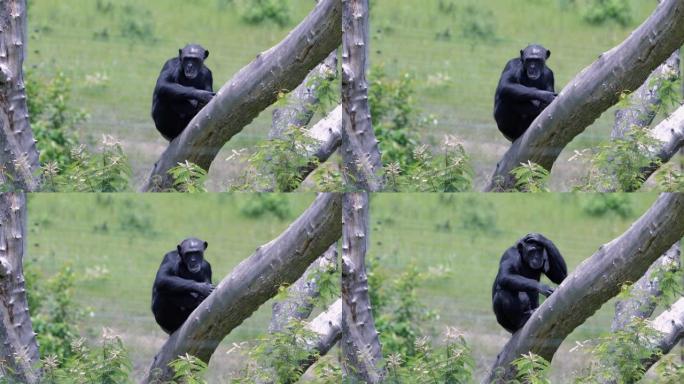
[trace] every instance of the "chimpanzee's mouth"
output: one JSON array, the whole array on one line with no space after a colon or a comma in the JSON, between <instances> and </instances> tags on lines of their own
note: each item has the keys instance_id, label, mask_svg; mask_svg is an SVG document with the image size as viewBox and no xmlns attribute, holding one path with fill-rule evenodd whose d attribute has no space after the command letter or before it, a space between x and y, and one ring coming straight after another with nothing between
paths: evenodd
<instances>
[{"instance_id":1,"label":"chimpanzee's mouth","mask_svg":"<svg viewBox=\"0 0 684 384\"><path fill-rule=\"evenodd\" d=\"M193 266L189 266L188 268L191 273L196 273L200 271L201 267L201 265L199 264L197 264Z\"/></svg>"}]
</instances>

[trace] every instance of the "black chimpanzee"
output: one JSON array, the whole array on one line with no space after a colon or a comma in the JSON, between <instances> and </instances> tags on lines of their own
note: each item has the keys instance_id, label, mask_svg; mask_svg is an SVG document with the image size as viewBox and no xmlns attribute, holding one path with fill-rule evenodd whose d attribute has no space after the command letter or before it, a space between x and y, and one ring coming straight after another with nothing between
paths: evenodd
<instances>
[{"instance_id":1,"label":"black chimpanzee","mask_svg":"<svg viewBox=\"0 0 684 384\"><path fill-rule=\"evenodd\" d=\"M551 52L540 45L530 45L520 52L520 57L509 60L503 71L495 94L494 115L499 129L508 140L513 141L522 136L534 120L554 99L557 95L554 89L554 76L552 70L546 66L546 61L550 56Z\"/></svg>"},{"instance_id":2,"label":"black chimpanzee","mask_svg":"<svg viewBox=\"0 0 684 384\"><path fill-rule=\"evenodd\" d=\"M211 266L204 258L204 253L209 243L193 237L184 240L178 245L176 250L171 251L166 254L159 268L154 282L152 294L152 311L157 322L165 332L170 334L177 330L185 321L196 307L213 291L214 287L211 282L212 274Z\"/></svg>"},{"instance_id":3,"label":"black chimpanzee","mask_svg":"<svg viewBox=\"0 0 684 384\"><path fill-rule=\"evenodd\" d=\"M170 141L179 135L193 118L214 96L212 72L204 65L204 61L209 55L209 51L196 44L189 44L179 50L179 56L167 60L160 73L153 93L152 114L156 127L163 137Z\"/></svg>"},{"instance_id":4,"label":"black chimpanzee","mask_svg":"<svg viewBox=\"0 0 684 384\"><path fill-rule=\"evenodd\" d=\"M515 246L510 247L502 256L498 273L494 282L492 291L493 307L498 322L509 332L513 333L522 328L539 304L539 294L549 297L555 289L539 282L542 272L554 283L559 284L567 277L567 266L560 252L550 240L538 233L531 233L520 239Z\"/></svg>"}]
</instances>

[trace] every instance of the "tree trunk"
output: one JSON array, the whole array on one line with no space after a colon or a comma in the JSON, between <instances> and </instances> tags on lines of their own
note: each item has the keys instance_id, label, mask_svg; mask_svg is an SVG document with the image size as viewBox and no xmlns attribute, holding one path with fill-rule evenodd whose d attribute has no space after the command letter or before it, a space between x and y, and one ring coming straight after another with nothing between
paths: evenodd
<instances>
[{"instance_id":1,"label":"tree trunk","mask_svg":"<svg viewBox=\"0 0 684 384\"><path fill-rule=\"evenodd\" d=\"M342 123L342 154L344 162L343 176L348 189L371 191L380 191L383 187L383 171L377 138L376 140L371 122L370 108L368 102L368 82L366 77L369 40L368 26L369 12L368 0L343 0L343 34L342 43L343 47L342 64L342 104L343 108Z\"/></svg>"},{"instance_id":2,"label":"tree trunk","mask_svg":"<svg viewBox=\"0 0 684 384\"><path fill-rule=\"evenodd\" d=\"M0 378L6 377L21 383L37 383L39 378L37 367L39 360L39 351L29 312L22 266L24 250L26 229L26 211L25 196L20 193L6 193L0 195Z\"/></svg>"},{"instance_id":3,"label":"tree trunk","mask_svg":"<svg viewBox=\"0 0 684 384\"><path fill-rule=\"evenodd\" d=\"M233 78L220 89L210 103L196 115L182 134L172 141L156 163L142 190L147 191L157 191L171 189L173 182L171 176L167 174L168 170L187 160L207 170L218 153L225 143L238 133L262 111L276 101L281 91L294 89L301 83L311 69L317 65L339 45L341 40L341 14L342 6L340 0L321 0L310 14L279 44L257 56L254 61L239 71Z\"/></svg>"},{"instance_id":4,"label":"tree trunk","mask_svg":"<svg viewBox=\"0 0 684 384\"><path fill-rule=\"evenodd\" d=\"M280 286L290 284L299 279L308 266L341 236L341 195L329 193L319 195L309 208L277 238L258 248L254 254L236 266L232 272L221 281L211 295L199 305L180 329L173 333L155 357L144 383L158 379L162 381L171 379L174 375L167 363L187 353L208 362L216 348L223 338L253 313L258 307L276 294Z\"/></svg>"},{"instance_id":5,"label":"tree trunk","mask_svg":"<svg viewBox=\"0 0 684 384\"><path fill-rule=\"evenodd\" d=\"M38 153L30 126L22 68L25 54L24 50L27 39L26 28L26 0L6 0L0 2L0 187L4 184L12 184L9 188L5 186L0 189L13 190L35 191L39 188L40 180L38 173L40 166Z\"/></svg>"},{"instance_id":6,"label":"tree trunk","mask_svg":"<svg viewBox=\"0 0 684 384\"><path fill-rule=\"evenodd\" d=\"M658 278L656 275L658 270L676 270L680 268L680 244L676 243L652 264L644 275L631 287L629 297L623 300L618 300L615 305L615 315L611 327L611 332L615 332L623 329L636 318L643 319L649 318L653 313L656 307L656 303L655 298L660 297L662 292Z\"/></svg>"},{"instance_id":7,"label":"tree trunk","mask_svg":"<svg viewBox=\"0 0 684 384\"><path fill-rule=\"evenodd\" d=\"M382 352L378 333L375 328L368 291L368 284L365 263L365 258L368 242L369 201L367 192L345 193L343 206L342 265L342 330L343 371L351 383L379 383L383 381L385 375Z\"/></svg>"},{"instance_id":8,"label":"tree trunk","mask_svg":"<svg viewBox=\"0 0 684 384\"><path fill-rule=\"evenodd\" d=\"M662 334L660 338L652 342L654 352L651 357L643 362L644 366L644 371L646 371L653 365L663 356L670 352L677 343L684 338L684 298L681 298L671 306L670 309L664 312L651 322L651 327Z\"/></svg>"},{"instance_id":9,"label":"tree trunk","mask_svg":"<svg viewBox=\"0 0 684 384\"><path fill-rule=\"evenodd\" d=\"M272 125L269 134L269 139L273 139L282 138L284 132L289 126L306 127L310 122L314 114L314 108L318 105L320 101L317 94L318 89L323 81L329 81L335 79L337 72L337 49L335 49L320 64L311 71L300 85L288 95L288 100L287 105L274 109L272 116Z\"/></svg>"},{"instance_id":10,"label":"tree trunk","mask_svg":"<svg viewBox=\"0 0 684 384\"><path fill-rule=\"evenodd\" d=\"M620 45L601 55L598 60L578 74L562 91L556 99L535 120L522 137L515 141L498 164L486 191L512 189L516 181L509 171L528 161L534 162L549 170L564 147L611 106L616 103L623 92L636 89L640 86L654 69L661 64L677 49L684 43L684 0L664 0L657 7L653 14Z\"/></svg>"},{"instance_id":11,"label":"tree trunk","mask_svg":"<svg viewBox=\"0 0 684 384\"><path fill-rule=\"evenodd\" d=\"M623 138L628 131L634 126L641 128L649 127L652 123L656 115L657 108L663 103L658 92L662 86L664 82L677 80L680 75L680 69L679 50L676 50L666 61L653 71L643 84L633 93L629 97L630 106L615 111L615 123L611 133L611 139Z\"/></svg>"},{"instance_id":12,"label":"tree trunk","mask_svg":"<svg viewBox=\"0 0 684 384\"><path fill-rule=\"evenodd\" d=\"M640 170L644 180L648 179L661 165L669 161L684 145L684 106L679 108L654 128L650 135L661 141L662 145L652 150L654 157L657 161L652 162L651 165Z\"/></svg>"},{"instance_id":13,"label":"tree trunk","mask_svg":"<svg viewBox=\"0 0 684 384\"><path fill-rule=\"evenodd\" d=\"M337 266L337 243L330 246L316 261L309 266L302 276L293 285L288 288L288 297L281 301L277 301L272 304L272 318L269 328L269 332L273 333L283 331L289 322L293 320L303 320L309 317L314 307L313 300L319 296L320 292L317 273L330 273L335 271Z\"/></svg>"},{"instance_id":14,"label":"tree trunk","mask_svg":"<svg viewBox=\"0 0 684 384\"><path fill-rule=\"evenodd\" d=\"M510 363L523 354L532 352L550 361L558 347L566 337L596 311L603 304L618 293L622 284L636 280L642 276L653 262L684 235L684 194L662 193L653 206L628 229L624 234L599 248L597 252L578 267L534 313L522 329L515 333L498 356L485 382L489 383L493 380L501 382L511 378L515 373ZM495 371L499 368L504 368L503 377L495 377Z\"/></svg>"}]
</instances>

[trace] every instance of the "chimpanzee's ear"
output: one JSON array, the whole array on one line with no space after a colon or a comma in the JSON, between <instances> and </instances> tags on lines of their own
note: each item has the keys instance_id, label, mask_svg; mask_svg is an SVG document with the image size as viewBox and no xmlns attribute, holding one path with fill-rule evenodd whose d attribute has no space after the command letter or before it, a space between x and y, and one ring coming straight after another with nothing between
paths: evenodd
<instances>
[{"instance_id":1,"label":"chimpanzee's ear","mask_svg":"<svg viewBox=\"0 0 684 384\"><path fill-rule=\"evenodd\" d=\"M179 243L177 246L177 251L180 256L181 254L181 246Z\"/></svg>"},{"instance_id":2,"label":"chimpanzee's ear","mask_svg":"<svg viewBox=\"0 0 684 384\"><path fill-rule=\"evenodd\" d=\"M209 55L209 51L207 50L205 50L204 59L207 59Z\"/></svg>"},{"instance_id":3,"label":"chimpanzee's ear","mask_svg":"<svg viewBox=\"0 0 684 384\"><path fill-rule=\"evenodd\" d=\"M520 255L523 255L524 246L524 242L523 240L519 240L517 244L517 248Z\"/></svg>"},{"instance_id":4,"label":"chimpanzee's ear","mask_svg":"<svg viewBox=\"0 0 684 384\"><path fill-rule=\"evenodd\" d=\"M549 58L551 54L551 51L549 50L547 50L546 53L546 59L550 59Z\"/></svg>"},{"instance_id":5,"label":"chimpanzee's ear","mask_svg":"<svg viewBox=\"0 0 684 384\"><path fill-rule=\"evenodd\" d=\"M208 242L206 241L204 241L204 249L206 250L208 246Z\"/></svg>"},{"instance_id":6,"label":"chimpanzee's ear","mask_svg":"<svg viewBox=\"0 0 684 384\"><path fill-rule=\"evenodd\" d=\"M523 60L523 58L524 50L521 49L520 52L520 58L522 62Z\"/></svg>"},{"instance_id":7,"label":"chimpanzee's ear","mask_svg":"<svg viewBox=\"0 0 684 384\"><path fill-rule=\"evenodd\" d=\"M183 58L182 57L182 49L179 49L178 54L179 59Z\"/></svg>"}]
</instances>

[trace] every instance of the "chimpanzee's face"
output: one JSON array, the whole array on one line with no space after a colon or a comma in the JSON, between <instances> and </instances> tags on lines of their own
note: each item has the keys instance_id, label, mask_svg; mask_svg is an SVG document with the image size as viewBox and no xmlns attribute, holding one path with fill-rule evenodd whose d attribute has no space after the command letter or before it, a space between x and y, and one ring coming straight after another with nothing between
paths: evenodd
<instances>
[{"instance_id":1,"label":"chimpanzee's face","mask_svg":"<svg viewBox=\"0 0 684 384\"><path fill-rule=\"evenodd\" d=\"M204 258L203 251L191 251L193 252L188 252L182 255L181 254L182 259L188 270L192 273L198 273L201 269Z\"/></svg>"},{"instance_id":2,"label":"chimpanzee's face","mask_svg":"<svg viewBox=\"0 0 684 384\"><path fill-rule=\"evenodd\" d=\"M200 72L204 61L209 56L209 51L196 44L189 44L179 51L179 57L183 73L186 79L192 80L196 78Z\"/></svg>"},{"instance_id":3,"label":"chimpanzee's face","mask_svg":"<svg viewBox=\"0 0 684 384\"><path fill-rule=\"evenodd\" d=\"M539 45L531 45L521 51L521 57L526 77L532 80L536 80L541 77L544 69L546 60L550 57L550 51Z\"/></svg>"},{"instance_id":4,"label":"chimpanzee's face","mask_svg":"<svg viewBox=\"0 0 684 384\"><path fill-rule=\"evenodd\" d=\"M177 246L177 250L182 262L190 273L197 273L201 271L204 259L204 252L208 245L208 243L199 239L191 237L184 240Z\"/></svg>"},{"instance_id":5,"label":"chimpanzee's face","mask_svg":"<svg viewBox=\"0 0 684 384\"><path fill-rule=\"evenodd\" d=\"M545 249L542 245L532 242L524 242L523 245L523 250L522 255L523 259L527 265L531 268L535 270L540 270L544 267L547 262L547 257Z\"/></svg>"}]
</instances>

